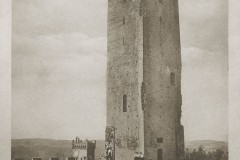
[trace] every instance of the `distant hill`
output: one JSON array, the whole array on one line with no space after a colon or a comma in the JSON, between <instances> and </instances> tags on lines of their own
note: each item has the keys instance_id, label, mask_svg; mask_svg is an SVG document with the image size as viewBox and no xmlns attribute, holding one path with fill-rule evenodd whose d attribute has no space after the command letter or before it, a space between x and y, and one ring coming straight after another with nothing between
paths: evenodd
<instances>
[{"instance_id":1,"label":"distant hill","mask_svg":"<svg viewBox=\"0 0 240 160\"><path fill-rule=\"evenodd\" d=\"M13 139L12 142L12 156L13 154L15 158L22 158L25 160L31 160L32 157L41 157L45 160L49 160L50 157L61 157L59 158L66 160L63 158L72 156L71 140L63 140L41 139ZM188 148L189 150L198 149L199 145L203 147L205 151L213 151L218 149L222 149L226 153L228 149L228 144L227 142L215 141L203 140L201 141L189 141L185 143L185 148ZM104 144L105 146L104 140L98 140L96 145L96 149L95 153L96 155L96 159L103 155L105 149L104 148Z\"/></svg>"},{"instance_id":2,"label":"distant hill","mask_svg":"<svg viewBox=\"0 0 240 160\"><path fill-rule=\"evenodd\" d=\"M71 157L73 153L72 150L72 141L70 140L62 140L42 139L13 139L11 143L12 143L12 155L16 158L21 158L25 160L31 160L32 157L42 157L42 160L49 160L50 157L60 157L60 158L65 160L66 157ZM95 156L97 158L101 156L104 152L104 146L105 144L103 140L99 140L96 145Z\"/></svg>"}]
</instances>

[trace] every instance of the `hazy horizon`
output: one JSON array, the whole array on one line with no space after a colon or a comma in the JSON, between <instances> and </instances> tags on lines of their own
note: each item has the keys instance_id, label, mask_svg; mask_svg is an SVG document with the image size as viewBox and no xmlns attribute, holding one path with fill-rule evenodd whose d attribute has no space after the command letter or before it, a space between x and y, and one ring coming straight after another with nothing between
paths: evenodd
<instances>
[{"instance_id":1,"label":"hazy horizon","mask_svg":"<svg viewBox=\"0 0 240 160\"><path fill-rule=\"evenodd\" d=\"M64 141L70 141L75 140L75 138L71 139L57 139L43 138L23 138L19 139L17 138L15 139L10 139L13 140L49 140ZM228 140L226 141L210 140L190 140L186 141L185 139L185 142L190 142L205 141L209 141L220 142L224 142L228 143ZM106 140L104 139L86 139L89 140L104 141ZM85 139L81 139L81 137L78 137L82 140L87 140Z\"/></svg>"},{"instance_id":2,"label":"hazy horizon","mask_svg":"<svg viewBox=\"0 0 240 160\"><path fill-rule=\"evenodd\" d=\"M41 139L73 139L77 136L90 139L104 139L106 120L106 78L107 46L107 0L74 0L70 1L64 0L13 0L12 65L12 139L26 139L37 137ZM179 0L182 64L182 94L183 98L182 111L182 122L185 128L185 141L196 140L207 140L228 141L228 102L227 75L228 57L227 0L220 1L216 0Z\"/></svg>"}]
</instances>

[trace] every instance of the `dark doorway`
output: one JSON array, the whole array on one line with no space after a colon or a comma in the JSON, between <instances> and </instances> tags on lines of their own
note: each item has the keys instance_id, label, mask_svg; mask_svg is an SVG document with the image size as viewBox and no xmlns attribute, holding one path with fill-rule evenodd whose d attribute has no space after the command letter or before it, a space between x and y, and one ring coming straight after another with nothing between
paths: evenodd
<instances>
[{"instance_id":1,"label":"dark doorway","mask_svg":"<svg viewBox=\"0 0 240 160\"><path fill-rule=\"evenodd\" d=\"M162 149L158 149L157 154L157 160L163 160Z\"/></svg>"}]
</instances>

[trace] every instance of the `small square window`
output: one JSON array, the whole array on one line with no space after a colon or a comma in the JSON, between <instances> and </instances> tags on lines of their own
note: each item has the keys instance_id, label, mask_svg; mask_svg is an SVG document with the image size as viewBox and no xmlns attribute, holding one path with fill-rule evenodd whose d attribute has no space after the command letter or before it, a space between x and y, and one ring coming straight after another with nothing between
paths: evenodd
<instances>
[{"instance_id":1,"label":"small square window","mask_svg":"<svg viewBox=\"0 0 240 160\"><path fill-rule=\"evenodd\" d=\"M157 138L157 143L163 143L163 138Z\"/></svg>"}]
</instances>

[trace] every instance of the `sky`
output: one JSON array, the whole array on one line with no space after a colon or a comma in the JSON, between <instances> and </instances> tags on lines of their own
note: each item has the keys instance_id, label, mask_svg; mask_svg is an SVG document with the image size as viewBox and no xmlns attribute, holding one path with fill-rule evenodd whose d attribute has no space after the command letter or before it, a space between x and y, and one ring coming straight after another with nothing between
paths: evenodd
<instances>
[{"instance_id":1,"label":"sky","mask_svg":"<svg viewBox=\"0 0 240 160\"><path fill-rule=\"evenodd\" d=\"M12 86L12 139L29 138L73 139L76 135L83 139L104 139L106 115L106 84L107 40L106 34L107 18L107 0L50 0L13 0L13 23ZM185 127L185 140L212 140L227 141L228 116L227 83L228 66L227 23L227 0L179 0L181 41L182 63L182 88L183 102L182 107L183 113L182 122Z\"/></svg>"}]
</instances>

